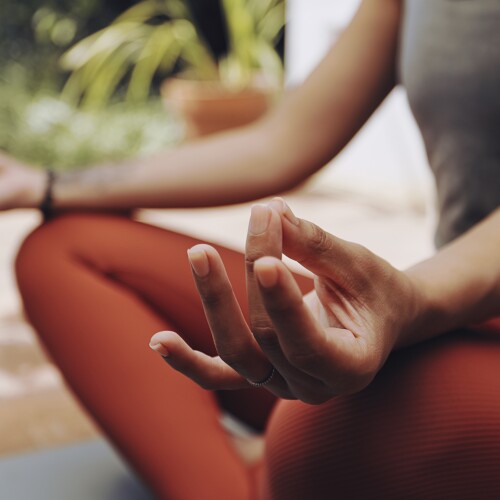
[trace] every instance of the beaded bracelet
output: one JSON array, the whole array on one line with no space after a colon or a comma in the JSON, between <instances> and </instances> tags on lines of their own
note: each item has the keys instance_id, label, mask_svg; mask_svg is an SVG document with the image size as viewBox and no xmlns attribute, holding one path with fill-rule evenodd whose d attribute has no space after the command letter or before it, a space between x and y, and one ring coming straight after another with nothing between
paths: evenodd
<instances>
[{"instance_id":1,"label":"beaded bracelet","mask_svg":"<svg viewBox=\"0 0 500 500\"><path fill-rule=\"evenodd\" d=\"M56 177L55 172L51 169L46 169L46 184L44 196L39 206L45 220L50 219L53 215L53 187Z\"/></svg>"}]
</instances>

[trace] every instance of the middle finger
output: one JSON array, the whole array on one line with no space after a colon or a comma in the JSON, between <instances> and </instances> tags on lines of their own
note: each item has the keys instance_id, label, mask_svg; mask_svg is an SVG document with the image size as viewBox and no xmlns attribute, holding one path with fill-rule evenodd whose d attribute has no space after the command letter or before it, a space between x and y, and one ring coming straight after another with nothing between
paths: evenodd
<instances>
[{"instance_id":1,"label":"middle finger","mask_svg":"<svg viewBox=\"0 0 500 500\"><path fill-rule=\"evenodd\" d=\"M219 356L230 366L248 380L255 381L263 380L268 376L270 369L270 363L257 344L248 326L235 296L220 256L213 247L204 244L195 246L188 251L189 258L193 269L193 275L196 283ZM291 394L281 376L275 376L267 388L279 397L290 398Z\"/></svg>"},{"instance_id":2,"label":"middle finger","mask_svg":"<svg viewBox=\"0 0 500 500\"><path fill-rule=\"evenodd\" d=\"M269 316L263 303L260 288L254 272L254 263L263 256L270 256L281 259L282 253L282 230L280 212L286 208L280 199L275 199L268 205L253 205L252 210L246 244L246 267L247 289L250 313L250 324L254 337L269 360L286 381L291 392L299 397L305 392L315 391L323 388L324 383L293 366L287 359L283 352L276 334L274 325Z\"/></svg>"}]
</instances>

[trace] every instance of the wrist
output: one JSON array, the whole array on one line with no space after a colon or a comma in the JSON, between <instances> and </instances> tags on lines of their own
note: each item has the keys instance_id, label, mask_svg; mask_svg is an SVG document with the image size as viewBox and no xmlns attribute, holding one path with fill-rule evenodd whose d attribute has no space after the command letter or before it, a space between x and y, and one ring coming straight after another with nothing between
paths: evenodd
<instances>
[{"instance_id":1,"label":"wrist","mask_svg":"<svg viewBox=\"0 0 500 500\"><path fill-rule=\"evenodd\" d=\"M38 208L42 202L46 191L47 175L45 170L36 168L26 172L19 198L19 208Z\"/></svg>"},{"instance_id":2,"label":"wrist","mask_svg":"<svg viewBox=\"0 0 500 500\"><path fill-rule=\"evenodd\" d=\"M408 280L407 305L404 324L395 345L396 348L408 346L440 333L439 328L439 307L435 300L433 291L428 282L417 272L413 268L404 272Z\"/></svg>"}]
</instances>

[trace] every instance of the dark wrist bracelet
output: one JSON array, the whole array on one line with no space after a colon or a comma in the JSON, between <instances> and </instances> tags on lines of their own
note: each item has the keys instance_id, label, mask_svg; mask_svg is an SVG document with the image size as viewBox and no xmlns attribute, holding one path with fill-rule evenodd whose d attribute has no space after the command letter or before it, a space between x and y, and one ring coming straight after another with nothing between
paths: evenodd
<instances>
[{"instance_id":1,"label":"dark wrist bracelet","mask_svg":"<svg viewBox=\"0 0 500 500\"><path fill-rule=\"evenodd\" d=\"M56 175L54 171L48 168L46 172L47 176L46 181L46 186L43 199L39 206L40 209L43 215L44 219L50 219L53 215L53 187L56 177Z\"/></svg>"}]
</instances>

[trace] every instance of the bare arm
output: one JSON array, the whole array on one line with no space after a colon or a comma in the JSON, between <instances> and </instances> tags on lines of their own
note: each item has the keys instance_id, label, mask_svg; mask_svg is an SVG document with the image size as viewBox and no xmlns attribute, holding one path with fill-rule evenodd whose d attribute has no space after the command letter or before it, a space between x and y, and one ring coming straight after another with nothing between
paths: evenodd
<instances>
[{"instance_id":1,"label":"bare arm","mask_svg":"<svg viewBox=\"0 0 500 500\"><path fill-rule=\"evenodd\" d=\"M280 192L295 186L320 168L343 148L395 85L395 58L400 15L400 0L365 0L351 24L315 71L301 87L291 92L274 111L254 125L201 140L170 151L165 151L146 159L134 160L117 165L104 165L61 175L54 186L54 206L61 208L82 207L99 208L170 207L207 206L246 201ZM41 196L40 182L32 196L32 204L36 205Z\"/></svg>"},{"instance_id":2,"label":"bare arm","mask_svg":"<svg viewBox=\"0 0 500 500\"><path fill-rule=\"evenodd\" d=\"M414 326L408 333L401 336L397 345L411 344L453 329L480 322L500 314L500 209L497 209L494 213L429 259L413 267L406 272L413 282L416 288L422 291L421 308Z\"/></svg>"}]
</instances>

